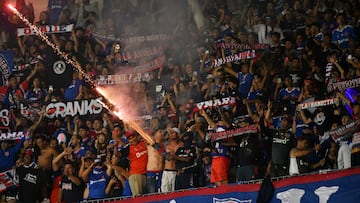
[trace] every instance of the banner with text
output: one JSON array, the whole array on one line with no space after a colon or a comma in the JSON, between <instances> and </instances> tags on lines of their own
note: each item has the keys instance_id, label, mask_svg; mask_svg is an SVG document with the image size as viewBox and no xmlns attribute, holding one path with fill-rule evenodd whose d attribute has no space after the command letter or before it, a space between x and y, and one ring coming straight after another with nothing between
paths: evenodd
<instances>
[{"instance_id":1,"label":"banner with text","mask_svg":"<svg viewBox=\"0 0 360 203\"><path fill-rule=\"evenodd\" d=\"M211 108L219 106L232 105L236 105L236 98L234 97L224 97L226 98L214 99L216 100L211 100L200 102L196 104L193 111L196 112L197 112L204 109Z\"/></svg>"},{"instance_id":2,"label":"banner with text","mask_svg":"<svg viewBox=\"0 0 360 203\"><path fill-rule=\"evenodd\" d=\"M258 132L258 125L254 124L245 127L233 129L234 130L229 130L221 132L214 133L210 133L211 139L212 142L216 141L233 137L242 135L251 133L255 133Z\"/></svg>"},{"instance_id":3,"label":"banner with text","mask_svg":"<svg viewBox=\"0 0 360 203\"><path fill-rule=\"evenodd\" d=\"M114 85L131 83L144 82L149 82L154 77L152 73L147 72L147 73L126 74L108 75L107 76L99 75L96 80L96 84L100 86L107 85Z\"/></svg>"},{"instance_id":4,"label":"banner with text","mask_svg":"<svg viewBox=\"0 0 360 203\"><path fill-rule=\"evenodd\" d=\"M348 88L359 87L360 85L360 78L357 78L355 79L344 81L333 83L329 83L327 86L327 91L329 92L338 91L342 91Z\"/></svg>"},{"instance_id":5,"label":"banner with text","mask_svg":"<svg viewBox=\"0 0 360 203\"><path fill-rule=\"evenodd\" d=\"M334 141L341 141L350 137L356 132L360 131L360 119L355 121L354 121L347 124L339 127L333 130L325 132L324 135L325 136L331 136Z\"/></svg>"},{"instance_id":6,"label":"banner with text","mask_svg":"<svg viewBox=\"0 0 360 203\"><path fill-rule=\"evenodd\" d=\"M255 50L251 50L247 51L243 51L243 52L228 56L227 56L224 58L217 58L213 63L213 67L216 67L222 65L226 63L229 63L245 59L252 59L256 57L256 55Z\"/></svg>"},{"instance_id":7,"label":"banner with text","mask_svg":"<svg viewBox=\"0 0 360 203\"><path fill-rule=\"evenodd\" d=\"M39 30L44 33L61 33L72 32L73 28L74 28L74 24L69 24L71 25L48 25L38 26ZM34 35L36 35L36 32L32 29L27 27L25 28L18 28L17 31L17 36Z\"/></svg>"},{"instance_id":8,"label":"banner with text","mask_svg":"<svg viewBox=\"0 0 360 203\"><path fill-rule=\"evenodd\" d=\"M0 133L0 141L5 140L19 140L23 138L23 137L27 137L29 135L28 132L25 132L22 131L18 132L14 132Z\"/></svg>"},{"instance_id":9,"label":"banner with text","mask_svg":"<svg viewBox=\"0 0 360 203\"><path fill-rule=\"evenodd\" d=\"M142 62L139 63L133 66L129 65L130 66L118 66L117 69L118 70L125 73L142 73L151 71L157 69L161 68L164 64L165 60L165 56L159 56L161 57L154 58L154 59Z\"/></svg>"},{"instance_id":10,"label":"banner with text","mask_svg":"<svg viewBox=\"0 0 360 203\"><path fill-rule=\"evenodd\" d=\"M303 109L314 108L318 107L331 105L336 104L339 100L336 98L332 98L330 99L322 100L309 102L305 102L297 105L300 107L298 108Z\"/></svg>"},{"instance_id":11,"label":"banner with text","mask_svg":"<svg viewBox=\"0 0 360 203\"><path fill-rule=\"evenodd\" d=\"M81 116L88 115L98 115L102 113L103 107L99 101L103 100L101 98L96 98L98 99L85 100L62 102L51 103L46 106L46 117L51 118L70 116L81 115Z\"/></svg>"},{"instance_id":12,"label":"banner with text","mask_svg":"<svg viewBox=\"0 0 360 203\"><path fill-rule=\"evenodd\" d=\"M104 35L97 33L92 33L91 36L97 38L101 40L111 41L115 41L119 42L124 43L127 45L131 44L135 44L149 42L166 41L171 39L171 35L163 34L155 34L139 36L135 36L124 38L119 38L112 36Z\"/></svg>"}]
</instances>

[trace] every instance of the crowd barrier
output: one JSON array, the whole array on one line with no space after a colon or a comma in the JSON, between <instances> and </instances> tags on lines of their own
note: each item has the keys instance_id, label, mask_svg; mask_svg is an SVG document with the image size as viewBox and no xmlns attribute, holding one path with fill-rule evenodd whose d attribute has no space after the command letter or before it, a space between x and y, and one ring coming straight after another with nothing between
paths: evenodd
<instances>
[{"instance_id":1,"label":"crowd barrier","mask_svg":"<svg viewBox=\"0 0 360 203\"><path fill-rule=\"evenodd\" d=\"M360 196L360 187L357 186L360 182L360 168L351 168L351 169L331 171L323 171L316 173L297 176L289 176L272 179L275 190L271 203L283 203L287 202L296 203L320 203L343 202L359 202ZM190 189L168 193L146 195L133 198L132 197L107 199L92 201L93 203L102 202L121 203L119 202L136 203L187 203L193 202L202 203L255 203L257 199L258 194L261 184L261 180L256 180L238 184L231 184L218 187Z\"/></svg>"}]
</instances>

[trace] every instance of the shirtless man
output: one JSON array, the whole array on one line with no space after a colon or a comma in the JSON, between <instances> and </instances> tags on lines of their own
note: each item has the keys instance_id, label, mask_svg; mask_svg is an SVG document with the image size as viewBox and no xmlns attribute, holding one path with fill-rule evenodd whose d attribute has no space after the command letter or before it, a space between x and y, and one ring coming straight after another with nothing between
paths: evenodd
<instances>
[{"instance_id":1,"label":"shirtless man","mask_svg":"<svg viewBox=\"0 0 360 203\"><path fill-rule=\"evenodd\" d=\"M175 157L176 157L175 153L180 146L179 137L179 129L174 127L168 130L169 135L168 136L168 143L165 147L165 161L161 184L161 192L170 192L175 190L175 180L177 171L176 168L176 162Z\"/></svg>"},{"instance_id":2,"label":"shirtless man","mask_svg":"<svg viewBox=\"0 0 360 203\"><path fill-rule=\"evenodd\" d=\"M163 155L165 151L164 146L163 131L159 129L155 133L153 137L153 139L156 144L157 145L147 145L148 152L147 173L147 183L146 185L147 193L152 193L159 192L159 183L161 179L162 172L164 165L164 157Z\"/></svg>"},{"instance_id":3,"label":"shirtless man","mask_svg":"<svg viewBox=\"0 0 360 203\"><path fill-rule=\"evenodd\" d=\"M44 170L52 170L52 162L53 158L57 156L58 154L54 149L49 146L45 137L44 136L40 136L36 141L36 143L40 150L40 153L37 158L39 168L43 169Z\"/></svg>"},{"instance_id":4,"label":"shirtless man","mask_svg":"<svg viewBox=\"0 0 360 203\"><path fill-rule=\"evenodd\" d=\"M39 136L41 137L37 138L36 143L40 150L40 153L37 158L37 163L41 171L40 175L41 173L44 182L43 187L44 195L45 195L44 199L49 199L52 188L52 176L53 172L52 167L52 161L58 154L55 149L51 148L47 142L46 137L44 136Z\"/></svg>"}]
</instances>

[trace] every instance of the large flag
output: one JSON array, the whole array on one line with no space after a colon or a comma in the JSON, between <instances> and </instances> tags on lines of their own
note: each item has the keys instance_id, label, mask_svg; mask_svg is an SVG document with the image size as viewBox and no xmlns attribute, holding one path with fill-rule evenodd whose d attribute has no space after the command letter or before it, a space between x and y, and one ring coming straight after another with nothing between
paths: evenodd
<instances>
[{"instance_id":1,"label":"large flag","mask_svg":"<svg viewBox=\"0 0 360 203\"><path fill-rule=\"evenodd\" d=\"M360 188L358 184L360 180L360 168L354 168L347 170L301 176L290 177L282 180L272 181L275 188L274 194L270 203L320 203L343 202L359 202L360 194ZM231 184L218 187L214 187L198 189L194 189L164 194L149 195L141 197L124 199L125 200L112 201L113 203L124 202L131 203L135 202L154 203L167 203L171 202L182 203L196 202L207 203L253 203L257 202L257 198L260 187L260 183L250 183L248 184Z\"/></svg>"},{"instance_id":2,"label":"large flag","mask_svg":"<svg viewBox=\"0 0 360 203\"><path fill-rule=\"evenodd\" d=\"M7 84L7 80L9 76L12 72L12 69L14 65L13 63L14 56L14 52L12 51L1 51L0 54L0 65L1 73L0 82L0 86L4 86Z\"/></svg>"}]
</instances>

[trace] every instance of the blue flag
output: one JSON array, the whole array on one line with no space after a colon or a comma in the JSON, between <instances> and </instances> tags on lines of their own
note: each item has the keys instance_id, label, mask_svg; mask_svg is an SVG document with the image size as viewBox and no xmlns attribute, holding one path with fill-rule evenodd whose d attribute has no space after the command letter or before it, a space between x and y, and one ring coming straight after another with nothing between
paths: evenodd
<instances>
[{"instance_id":1,"label":"blue flag","mask_svg":"<svg viewBox=\"0 0 360 203\"><path fill-rule=\"evenodd\" d=\"M7 80L11 73L12 73L12 69L14 65L14 52L12 51L1 51L0 54L0 86L4 86L7 84Z\"/></svg>"}]
</instances>

